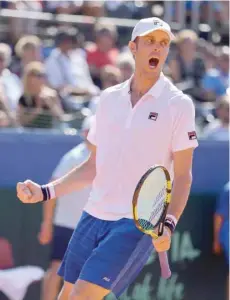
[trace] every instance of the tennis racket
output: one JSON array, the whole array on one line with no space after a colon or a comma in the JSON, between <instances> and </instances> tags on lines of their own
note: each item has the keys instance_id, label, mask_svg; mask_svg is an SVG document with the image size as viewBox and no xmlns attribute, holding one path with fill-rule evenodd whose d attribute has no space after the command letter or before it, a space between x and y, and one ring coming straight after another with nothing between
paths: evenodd
<instances>
[{"instance_id":1,"label":"tennis racket","mask_svg":"<svg viewBox=\"0 0 230 300\"><path fill-rule=\"evenodd\" d=\"M171 197L171 184L170 175L166 168L162 166L153 166L144 174L138 183L134 193L133 200L133 215L135 224L138 229L146 234L150 235L152 238L156 239L163 234L165 217L166 217L168 205L169 205ZM164 278L169 278L171 275L170 267L169 266L167 252L159 252L159 258L161 269L161 276Z\"/></svg>"}]
</instances>

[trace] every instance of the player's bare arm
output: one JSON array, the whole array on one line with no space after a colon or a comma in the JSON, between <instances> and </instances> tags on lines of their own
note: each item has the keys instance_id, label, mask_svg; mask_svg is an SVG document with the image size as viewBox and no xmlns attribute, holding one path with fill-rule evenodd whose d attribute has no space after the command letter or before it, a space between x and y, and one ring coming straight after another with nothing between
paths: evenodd
<instances>
[{"instance_id":1,"label":"player's bare arm","mask_svg":"<svg viewBox=\"0 0 230 300\"><path fill-rule=\"evenodd\" d=\"M57 198L66 194L68 194L76 190L79 190L91 184L96 174L96 147L93 145L90 146L91 153L88 159L83 163L68 173L64 176L51 183L53 191L53 197L51 196L50 198ZM17 185L17 195L20 200L25 203L35 203L40 202L44 200L44 195L40 185L29 180L24 181L26 182L19 182Z\"/></svg>"},{"instance_id":2,"label":"player's bare arm","mask_svg":"<svg viewBox=\"0 0 230 300\"><path fill-rule=\"evenodd\" d=\"M53 220L55 211L56 203L56 199L52 199L52 200L45 202L43 206L43 215L42 222L40 227L40 231L38 235L38 239L40 243L40 244L44 245L50 243L52 239L53 227ZM52 181L51 182L56 180L58 178L54 178L50 180Z\"/></svg>"},{"instance_id":3,"label":"player's bare arm","mask_svg":"<svg viewBox=\"0 0 230 300\"><path fill-rule=\"evenodd\" d=\"M173 153L174 169L174 177L172 195L171 201L168 210L168 216L170 215L178 221L183 212L188 200L189 195L192 182L192 164L194 148L190 148L185 150L179 151ZM161 252L169 250L171 243L171 232L166 225L164 229L164 234L156 240L153 239L153 244L157 252Z\"/></svg>"},{"instance_id":4,"label":"player's bare arm","mask_svg":"<svg viewBox=\"0 0 230 300\"><path fill-rule=\"evenodd\" d=\"M190 148L185 150L179 151L173 153L174 171L174 177L172 195L171 202L169 207L168 214L174 215L178 221L183 212L188 200L189 195L192 182L192 165L194 148Z\"/></svg>"}]
</instances>

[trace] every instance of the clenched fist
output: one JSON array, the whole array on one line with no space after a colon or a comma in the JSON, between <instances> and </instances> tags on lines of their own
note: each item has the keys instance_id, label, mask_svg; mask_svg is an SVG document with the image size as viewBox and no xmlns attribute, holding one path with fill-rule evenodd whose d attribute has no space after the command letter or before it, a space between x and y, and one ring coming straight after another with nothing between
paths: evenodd
<instances>
[{"instance_id":1,"label":"clenched fist","mask_svg":"<svg viewBox=\"0 0 230 300\"><path fill-rule=\"evenodd\" d=\"M30 180L26 180L25 182L19 182L17 185L17 195L20 200L24 203L34 203L41 202L43 199L43 194L40 185Z\"/></svg>"},{"instance_id":2,"label":"clenched fist","mask_svg":"<svg viewBox=\"0 0 230 300\"><path fill-rule=\"evenodd\" d=\"M171 243L171 234L170 230L166 227L164 227L164 231L162 235L163 236L158 237L157 239L153 239L153 243L154 247L157 252L161 252L168 251L170 249Z\"/></svg>"}]
</instances>

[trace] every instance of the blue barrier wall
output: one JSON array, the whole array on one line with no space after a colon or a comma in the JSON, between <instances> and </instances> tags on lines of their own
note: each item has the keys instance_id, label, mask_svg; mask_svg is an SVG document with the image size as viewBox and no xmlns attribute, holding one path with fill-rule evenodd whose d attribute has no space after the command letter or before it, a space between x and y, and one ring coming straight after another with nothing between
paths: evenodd
<instances>
[{"instance_id":1,"label":"blue barrier wall","mask_svg":"<svg viewBox=\"0 0 230 300\"><path fill-rule=\"evenodd\" d=\"M5 132L0 132L0 187L13 187L18 182L29 178L40 183L46 183L49 179L61 156L80 142L80 137L76 135L65 135L55 131L39 130L35 131L27 131L17 132L13 131ZM192 193L218 193L219 191L228 180L229 166L229 154L227 142L218 142L200 141L200 145L195 152L193 171L193 182Z\"/></svg>"}]
</instances>

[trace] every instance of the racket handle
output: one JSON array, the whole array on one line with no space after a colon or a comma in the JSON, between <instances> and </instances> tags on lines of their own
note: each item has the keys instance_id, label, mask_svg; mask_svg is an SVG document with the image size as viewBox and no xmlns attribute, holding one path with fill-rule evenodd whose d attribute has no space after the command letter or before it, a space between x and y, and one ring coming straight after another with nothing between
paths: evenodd
<instances>
[{"instance_id":1,"label":"racket handle","mask_svg":"<svg viewBox=\"0 0 230 300\"><path fill-rule=\"evenodd\" d=\"M169 265L167 252L160 252L158 253L159 257L160 264L161 270L161 275L164 279L168 279L171 275L171 271Z\"/></svg>"}]
</instances>

